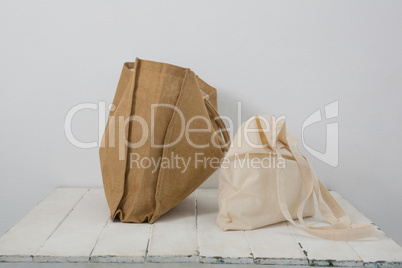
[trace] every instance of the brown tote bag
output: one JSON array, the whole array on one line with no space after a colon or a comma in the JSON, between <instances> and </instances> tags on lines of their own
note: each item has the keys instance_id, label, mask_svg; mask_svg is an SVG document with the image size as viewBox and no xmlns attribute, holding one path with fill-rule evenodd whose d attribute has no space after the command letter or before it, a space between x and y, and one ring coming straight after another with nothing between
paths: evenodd
<instances>
[{"instance_id":1,"label":"brown tote bag","mask_svg":"<svg viewBox=\"0 0 402 268\"><path fill-rule=\"evenodd\" d=\"M123 222L153 222L188 196L212 174L220 166L220 162L229 146L230 140L229 135L222 120L217 113L217 94L216 89L208 85L189 69L163 63L141 60L137 58L135 63L125 63L120 78L99 152L104 188L112 219L118 218Z\"/></svg>"}]
</instances>

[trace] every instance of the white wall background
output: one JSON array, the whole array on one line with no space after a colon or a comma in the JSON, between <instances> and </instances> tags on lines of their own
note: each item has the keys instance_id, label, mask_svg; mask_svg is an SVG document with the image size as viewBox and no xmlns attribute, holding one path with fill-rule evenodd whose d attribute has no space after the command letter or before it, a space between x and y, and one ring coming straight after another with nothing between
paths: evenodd
<instances>
[{"instance_id":1,"label":"white wall background","mask_svg":"<svg viewBox=\"0 0 402 268\"><path fill-rule=\"evenodd\" d=\"M6 231L56 186L102 186L97 149L78 149L69 143L64 134L64 119L70 108L81 102L112 101L123 62L132 61L137 57L189 67L209 83L218 88L220 111L223 115L236 116L237 101L242 101L242 121L256 113L287 116L289 130L301 137L301 124L309 115L332 101L339 100L339 141L340 145L339 166L334 168L314 158L302 148L326 186L339 192L353 203L402 245L402 217L401 144L402 52L402 1L206 1L23 1L1 0L0 8L0 234ZM88 110L77 114L73 122L74 134L83 141L96 141L98 134L97 112ZM319 123L306 130L306 139L309 146L324 151L326 125ZM216 187L216 176L205 183L205 187Z\"/></svg>"}]
</instances>

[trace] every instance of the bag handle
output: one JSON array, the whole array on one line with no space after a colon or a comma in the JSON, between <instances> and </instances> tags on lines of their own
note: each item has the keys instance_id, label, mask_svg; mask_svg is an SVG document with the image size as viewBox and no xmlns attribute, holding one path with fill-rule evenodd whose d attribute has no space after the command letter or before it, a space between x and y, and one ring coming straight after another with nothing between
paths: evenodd
<instances>
[{"instance_id":1,"label":"bag handle","mask_svg":"<svg viewBox=\"0 0 402 268\"><path fill-rule=\"evenodd\" d=\"M351 224L349 217L319 180L305 157L301 155L299 150L295 143L288 140L286 129L284 128L280 131L285 131L284 135L286 146L288 146L299 167L301 174L303 178L306 190L306 197L301 203L298 209L297 214L300 223L296 223L293 219L289 210L286 199L286 194L285 179L283 175L283 170L275 167L275 174L277 182L277 186L278 202L282 213L285 218L295 226L311 234L321 238L333 240L352 240L369 237L375 234L374 226L370 224ZM318 207L322 214L331 225L315 227L309 226L304 222L302 214L307 201L313 193L313 188L317 197L318 203ZM272 148L277 158L283 158L277 148ZM260 133L263 132L259 118L255 116ZM267 142L267 138L261 139L262 143ZM262 144L268 146L270 144Z\"/></svg>"},{"instance_id":2,"label":"bag handle","mask_svg":"<svg viewBox=\"0 0 402 268\"><path fill-rule=\"evenodd\" d=\"M217 136L221 143L225 145L221 148L226 152L227 152L229 148L231 141L230 136L226 127L222 119L219 114L211 103L208 99L208 96L207 96L203 98L208 111L212 116L214 121L215 121L219 128L224 140L219 136Z\"/></svg>"},{"instance_id":3,"label":"bag handle","mask_svg":"<svg viewBox=\"0 0 402 268\"><path fill-rule=\"evenodd\" d=\"M302 156L297 146L289 145L289 148L299 167L299 169L303 178L306 191L306 196L300 205L297 212L298 219L303 223L304 223L302 215L305 205L314 191L317 197L318 207L322 214L327 220L327 221L333 225L338 225L349 226L351 222L349 217L340 206L328 191L322 184L318 179L314 171L309 163L306 158Z\"/></svg>"},{"instance_id":4,"label":"bag handle","mask_svg":"<svg viewBox=\"0 0 402 268\"><path fill-rule=\"evenodd\" d=\"M298 164L305 185L306 191L306 198L302 202L299 207L298 212L298 217L301 222L305 222L303 220L302 214L306 203L309 199L314 189L318 200L318 206L324 217L332 224L342 224L346 226L350 224L350 220L346 213L343 210L321 183L322 187L317 187L319 181L316 177L313 181L311 172L314 172L307 160L300 152L297 146L297 140L295 136L291 138L287 135L285 122L279 133L278 137L280 137L282 142L290 149L292 155L295 159ZM260 120L257 117L257 125L259 129L260 138L263 144L269 143L262 129ZM320 191L321 188L323 188L324 198L327 203L331 204L331 211L329 211L327 206L326 206ZM271 150L273 150L271 146L269 146ZM280 156L279 152L276 153Z\"/></svg>"}]
</instances>

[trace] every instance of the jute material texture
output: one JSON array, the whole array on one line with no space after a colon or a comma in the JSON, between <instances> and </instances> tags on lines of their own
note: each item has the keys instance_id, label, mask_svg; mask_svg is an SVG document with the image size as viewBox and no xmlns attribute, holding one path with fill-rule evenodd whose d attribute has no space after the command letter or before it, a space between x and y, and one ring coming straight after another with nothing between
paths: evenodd
<instances>
[{"instance_id":1,"label":"jute material texture","mask_svg":"<svg viewBox=\"0 0 402 268\"><path fill-rule=\"evenodd\" d=\"M125 63L119 81L99 152L104 188L112 219L118 218L123 222L153 222L188 196L212 174L220 166L206 163L207 159L216 158L219 164L231 141L224 125L217 112L217 91L202 80L191 70L169 64L137 59L134 63Z\"/></svg>"}]
</instances>

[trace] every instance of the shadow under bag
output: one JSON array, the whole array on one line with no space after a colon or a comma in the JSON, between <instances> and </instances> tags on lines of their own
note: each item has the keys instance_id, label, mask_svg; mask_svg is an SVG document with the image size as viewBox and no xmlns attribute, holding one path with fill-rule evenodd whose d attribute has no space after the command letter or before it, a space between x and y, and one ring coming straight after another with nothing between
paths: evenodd
<instances>
[{"instance_id":1,"label":"shadow under bag","mask_svg":"<svg viewBox=\"0 0 402 268\"><path fill-rule=\"evenodd\" d=\"M219 163L227 149L230 139L223 122L217 112L217 94L216 89L208 85L189 69L168 64L136 59L135 63L125 63L121 75L99 152L104 188L112 219L117 217L123 222L153 222L188 196L212 174L220 166L206 165L204 159L216 158Z\"/></svg>"},{"instance_id":2,"label":"shadow under bag","mask_svg":"<svg viewBox=\"0 0 402 268\"><path fill-rule=\"evenodd\" d=\"M257 115L252 117L240 127L234 139L233 145L227 154L219 175L219 188L218 192L219 208L217 223L222 230L248 230L262 227L284 221L289 221L297 227L317 237L334 240L351 240L368 237L374 235L374 226L369 224L352 224L349 217L319 180L316 174L307 160L300 152L297 146L297 138L292 134L286 131L286 124L284 120L277 120L273 117ZM314 192L317 198L318 206L321 213L330 224L325 226L308 226L302 218L315 215ZM293 220L298 218L299 222Z\"/></svg>"}]
</instances>

